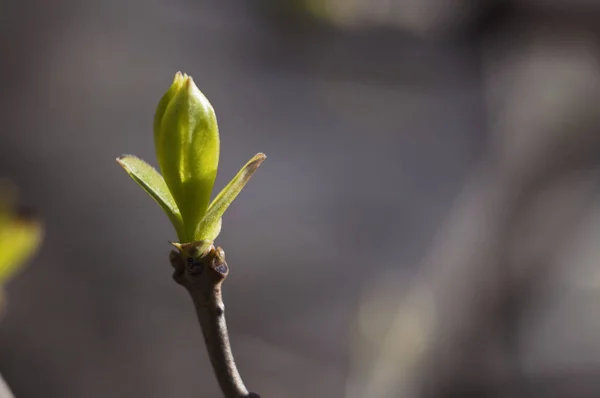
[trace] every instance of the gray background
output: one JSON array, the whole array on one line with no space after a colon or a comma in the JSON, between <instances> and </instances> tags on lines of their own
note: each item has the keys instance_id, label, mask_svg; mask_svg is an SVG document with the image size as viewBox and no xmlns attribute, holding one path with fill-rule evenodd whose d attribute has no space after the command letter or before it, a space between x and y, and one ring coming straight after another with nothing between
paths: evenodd
<instances>
[{"instance_id":1,"label":"gray background","mask_svg":"<svg viewBox=\"0 0 600 398\"><path fill-rule=\"evenodd\" d=\"M225 286L225 302L234 352L247 386L267 397L343 397L348 370L348 337L363 288L385 269L413 272L485 146L485 123L478 44L468 36L432 42L391 29L354 33L271 24L248 4L234 1L204 2L186 0L72 1L0 1L0 173L19 185L21 202L35 208L46 224L46 238L38 257L8 288L9 307L0 326L0 370L17 397L219 397L189 298L171 279L167 242L175 237L167 218L114 161L121 153L133 153L155 165L151 123L156 104L178 69L191 75L216 108L222 139L221 165L215 188L220 189L254 153L265 152L269 157L224 218L224 229L217 243L226 250L231 273Z\"/></svg>"}]
</instances>

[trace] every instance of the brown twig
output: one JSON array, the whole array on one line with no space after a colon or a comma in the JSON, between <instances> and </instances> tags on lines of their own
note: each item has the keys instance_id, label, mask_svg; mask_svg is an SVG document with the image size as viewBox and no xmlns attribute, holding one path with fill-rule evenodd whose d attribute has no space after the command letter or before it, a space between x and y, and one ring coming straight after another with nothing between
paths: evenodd
<instances>
[{"instance_id":1,"label":"brown twig","mask_svg":"<svg viewBox=\"0 0 600 398\"><path fill-rule=\"evenodd\" d=\"M193 245L181 245L181 251L171 251L170 260L175 270L172 278L185 288L191 296L204 337L204 341L216 376L221 389L226 398L259 398L257 394L249 393L245 386L237 369L231 349L225 318L221 287L229 272L229 268L225 260L225 255L223 249L212 246L205 254L200 256L195 252Z\"/></svg>"}]
</instances>

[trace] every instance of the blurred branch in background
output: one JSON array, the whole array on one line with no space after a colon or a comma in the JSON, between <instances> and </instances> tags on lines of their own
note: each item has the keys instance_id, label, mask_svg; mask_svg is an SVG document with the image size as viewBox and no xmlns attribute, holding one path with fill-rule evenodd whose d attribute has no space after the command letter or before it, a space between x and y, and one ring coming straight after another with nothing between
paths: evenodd
<instances>
[{"instance_id":1,"label":"blurred branch in background","mask_svg":"<svg viewBox=\"0 0 600 398\"><path fill-rule=\"evenodd\" d=\"M483 37L483 75L489 107L490 144L480 166L460 197L417 275L401 294L386 283L373 286L359 315L359 332L353 338L353 371L347 389L347 397L514 397L529 396L576 397L599 396L600 383L589 378L586 385L572 383L559 372L549 379L563 379L560 388L550 389L530 380L544 370L527 368L528 346L522 342L538 311L543 310L549 294L557 297L557 292L548 290L564 266L572 273L575 259L560 256L574 244L574 234L586 222L597 201L600 140L600 66L595 30L579 18L545 9L534 12L517 8L512 16ZM582 374L599 371L600 366L582 368ZM539 336L552 332L548 330L539 331Z\"/></svg>"},{"instance_id":2,"label":"blurred branch in background","mask_svg":"<svg viewBox=\"0 0 600 398\"><path fill-rule=\"evenodd\" d=\"M376 29L398 29L422 36L436 36L446 33L454 32L477 17L491 2L487 1L405 0L297 0L286 2L279 2L275 0L258 0L266 10L280 17L286 17L319 23L348 31Z\"/></svg>"},{"instance_id":3,"label":"blurred branch in background","mask_svg":"<svg viewBox=\"0 0 600 398\"><path fill-rule=\"evenodd\" d=\"M14 397L8 386L6 384L0 375L0 398L12 398Z\"/></svg>"}]
</instances>

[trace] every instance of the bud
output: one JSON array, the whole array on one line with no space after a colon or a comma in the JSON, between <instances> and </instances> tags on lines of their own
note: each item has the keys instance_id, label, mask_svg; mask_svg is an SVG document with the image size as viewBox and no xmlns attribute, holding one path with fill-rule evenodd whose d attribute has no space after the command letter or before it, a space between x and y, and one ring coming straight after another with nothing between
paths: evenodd
<instances>
[{"instance_id":1,"label":"bud","mask_svg":"<svg viewBox=\"0 0 600 398\"><path fill-rule=\"evenodd\" d=\"M210 103L195 85L191 77L177 73L171 86L160 101L156 111L154 123L154 140L160 170L184 221L184 229L187 240L194 240L198 238L196 231L208 208L211 194L217 172L219 157L219 134L215 113Z\"/></svg>"},{"instance_id":2,"label":"bud","mask_svg":"<svg viewBox=\"0 0 600 398\"><path fill-rule=\"evenodd\" d=\"M191 77L177 72L171 86L163 96L157 107L154 120L154 138L157 157L162 175L146 162L132 155L123 155L116 160L136 183L140 185L161 207L170 219L176 231L181 244L175 243L176 247L194 246L201 254L210 247L221 231L222 216L266 157L262 152L252 158L215 198L209 207L209 202L217 172L219 157L219 135L215 113L210 103L195 85Z\"/></svg>"}]
</instances>

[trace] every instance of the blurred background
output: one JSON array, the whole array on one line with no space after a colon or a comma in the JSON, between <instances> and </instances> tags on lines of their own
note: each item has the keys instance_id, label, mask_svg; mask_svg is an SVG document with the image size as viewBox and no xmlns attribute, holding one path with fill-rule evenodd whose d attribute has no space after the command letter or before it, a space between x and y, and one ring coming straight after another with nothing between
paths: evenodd
<instances>
[{"instance_id":1,"label":"blurred background","mask_svg":"<svg viewBox=\"0 0 600 398\"><path fill-rule=\"evenodd\" d=\"M265 397L430 398L441 397L600 397L600 248L599 156L600 122L599 4L592 0L300 0L290 1L108 0L2 0L0 4L0 173L19 188L19 202L33 209L45 224L45 239L37 256L8 286L0 333L0 371L16 397L220 397L189 296L172 281L168 255L175 234L164 214L114 161L117 156L131 152L156 165L151 128L155 106L177 71L189 73L216 108L222 140L221 165L215 188L220 189L254 153L264 151L269 157L227 214L218 244L225 249L231 272L223 290L234 353L246 385Z\"/></svg>"}]
</instances>

